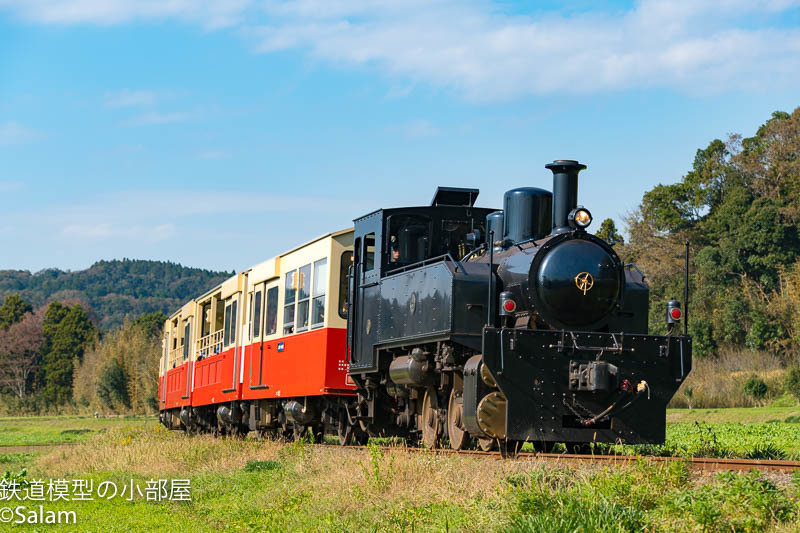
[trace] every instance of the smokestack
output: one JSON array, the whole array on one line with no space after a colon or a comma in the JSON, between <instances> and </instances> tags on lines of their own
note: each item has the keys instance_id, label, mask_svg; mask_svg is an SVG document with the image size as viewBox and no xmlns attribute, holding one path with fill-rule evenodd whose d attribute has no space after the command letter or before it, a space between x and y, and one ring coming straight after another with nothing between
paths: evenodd
<instances>
[{"instance_id":1,"label":"smokestack","mask_svg":"<svg viewBox=\"0 0 800 533\"><path fill-rule=\"evenodd\" d=\"M576 161L572 160L556 160L552 163L544 166L553 172L552 229L552 233L559 233L570 230L567 220L569 214L577 205L578 183L578 173L588 167Z\"/></svg>"}]
</instances>

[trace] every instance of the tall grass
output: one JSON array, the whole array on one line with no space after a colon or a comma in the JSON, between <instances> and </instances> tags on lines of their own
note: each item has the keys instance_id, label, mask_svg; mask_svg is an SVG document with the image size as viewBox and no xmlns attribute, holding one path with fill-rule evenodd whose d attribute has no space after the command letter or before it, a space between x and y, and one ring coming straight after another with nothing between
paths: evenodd
<instances>
[{"instance_id":1,"label":"tall grass","mask_svg":"<svg viewBox=\"0 0 800 533\"><path fill-rule=\"evenodd\" d=\"M786 396L786 384L787 369L784 362L779 358L767 352L748 349L728 349L720 352L718 356L705 358L695 357L691 373L669 405L672 408L707 408L750 407L767 405L778 399L794 404L795 400ZM767 386L766 394L761 399L746 393L745 385L753 376L764 381Z\"/></svg>"}]
</instances>

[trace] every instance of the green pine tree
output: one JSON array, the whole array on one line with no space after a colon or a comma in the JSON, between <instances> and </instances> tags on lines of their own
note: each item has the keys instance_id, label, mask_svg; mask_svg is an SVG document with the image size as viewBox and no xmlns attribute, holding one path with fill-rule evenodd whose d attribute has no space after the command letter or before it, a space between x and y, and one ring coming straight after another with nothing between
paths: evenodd
<instances>
[{"instance_id":1,"label":"green pine tree","mask_svg":"<svg viewBox=\"0 0 800 533\"><path fill-rule=\"evenodd\" d=\"M73 373L75 365L82 359L84 351L96 336L96 328L92 323L86 310L78 304L66 306L56 301L51 303L46 312L43 324L43 331L46 341L42 359L41 374L42 386L41 395L47 405L63 405L71 402L72 396Z\"/></svg>"}]
</instances>

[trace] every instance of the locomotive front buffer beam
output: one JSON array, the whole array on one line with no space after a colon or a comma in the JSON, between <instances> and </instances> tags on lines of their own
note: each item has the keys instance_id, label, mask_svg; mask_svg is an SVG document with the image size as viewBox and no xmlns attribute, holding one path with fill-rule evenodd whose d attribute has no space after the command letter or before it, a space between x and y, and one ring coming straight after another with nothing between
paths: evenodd
<instances>
[{"instance_id":1,"label":"locomotive front buffer beam","mask_svg":"<svg viewBox=\"0 0 800 533\"><path fill-rule=\"evenodd\" d=\"M614 333L498 328L483 328L483 354L472 358L465 367L464 416L467 427L480 435L516 441L547 442L592 442L663 443L665 436L666 407L690 371L692 365L691 338L687 336L664 336Z\"/></svg>"}]
</instances>

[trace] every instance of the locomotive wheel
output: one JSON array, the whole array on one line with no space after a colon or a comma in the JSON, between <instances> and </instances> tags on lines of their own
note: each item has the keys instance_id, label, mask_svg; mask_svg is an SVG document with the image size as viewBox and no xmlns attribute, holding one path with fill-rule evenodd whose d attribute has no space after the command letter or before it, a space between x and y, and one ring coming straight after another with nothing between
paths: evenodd
<instances>
[{"instance_id":1,"label":"locomotive wheel","mask_svg":"<svg viewBox=\"0 0 800 533\"><path fill-rule=\"evenodd\" d=\"M340 409L337 426L337 432L339 440L339 444L343 446L347 446L351 445L354 437L355 428L349 424L346 412Z\"/></svg>"},{"instance_id":2,"label":"locomotive wheel","mask_svg":"<svg viewBox=\"0 0 800 533\"><path fill-rule=\"evenodd\" d=\"M428 388L424 396L421 416L419 424L421 427L423 444L426 448L433 449L438 447L441 430L441 426L438 415L438 400L436 392L433 388Z\"/></svg>"},{"instance_id":3,"label":"locomotive wheel","mask_svg":"<svg viewBox=\"0 0 800 533\"><path fill-rule=\"evenodd\" d=\"M309 436L313 438L313 443L320 444L324 444L324 434L325 434L323 425L316 425L310 427L311 431Z\"/></svg>"},{"instance_id":4,"label":"locomotive wheel","mask_svg":"<svg viewBox=\"0 0 800 533\"><path fill-rule=\"evenodd\" d=\"M240 425L236 424L238 425L234 425L230 431L231 436L236 439L243 440L247 435L250 429L246 426Z\"/></svg>"},{"instance_id":5,"label":"locomotive wheel","mask_svg":"<svg viewBox=\"0 0 800 533\"><path fill-rule=\"evenodd\" d=\"M448 433L450 445L451 449L459 450L464 449L470 441L470 437L467 431L463 428L461 420L463 407L463 402L458 401L461 393L452 388L449 400L447 413Z\"/></svg>"},{"instance_id":6,"label":"locomotive wheel","mask_svg":"<svg viewBox=\"0 0 800 533\"><path fill-rule=\"evenodd\" d=\"M306 437L308 433L307 430L307 426L304 426L293 424L293 428L292 439L296 442L301 440Z\"/></svg>"},{"instance_id":7,"label":"locomotive wheel","mask_svg":"<svg viewBox=\"0 0 800 533\"><path fill-rule=\"evenodd\" d=\"M496 445L496 441L491 438L478 438L478 445L481 450L486 452L494 450Z\"/></svg>"}]
</instances>

